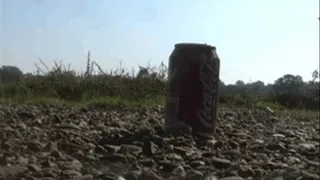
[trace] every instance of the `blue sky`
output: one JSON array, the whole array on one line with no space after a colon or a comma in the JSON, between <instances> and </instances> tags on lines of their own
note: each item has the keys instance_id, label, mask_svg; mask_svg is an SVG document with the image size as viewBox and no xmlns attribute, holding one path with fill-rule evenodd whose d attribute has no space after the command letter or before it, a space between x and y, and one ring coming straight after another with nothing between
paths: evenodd
<instances>
[{"instance_id":1,"label":"blue sky","mask_svg":"<svg viewBox=\"0 0 320 180\"><path fill-rule=\"evenodd\" d=\"M221 62L221 79L227 83L234 83L238 78L246 82L260 80L269 83L286 73L299 74L306 80L311 79L311 72L319 66L319 0L201 0L195 1L187 0L69 0L0 0L1 19L0 38L1 50L0 65L16 65L25 72L35 72L34 62L38 62L39 57L49 66L53 67L53 60L62 59L65 64L71 63L72 68L78 71L84 71L86 64L86 54L89 49L92 54L92 58L104 69L118 68L120 60L129 70L140 65L147 65L149 61L154 65L159 65L163 60L166 64L176 42L193 42L206 43L216 46Z\"/></svg>"}]
</instances>

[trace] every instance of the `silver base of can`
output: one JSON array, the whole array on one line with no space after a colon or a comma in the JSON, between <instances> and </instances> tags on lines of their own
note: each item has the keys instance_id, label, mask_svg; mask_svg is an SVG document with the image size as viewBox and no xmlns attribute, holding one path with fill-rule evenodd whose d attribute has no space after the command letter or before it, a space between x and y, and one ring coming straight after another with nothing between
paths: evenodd
<instances>
[{"instance_id":1,"label":"silver base of can","mask_svg":"<svg viewBox=\"0 0 320 180\"><path fill-rule=\"evenodd\" d=\"M164 125L164 129L165 131L171 133L169 134L178 135L183 135L181 134L191 135L192 133L192 128L187 124L183 122L175 121L177 122L172 123L168 124L170 123L165 123Z\"/></svg>"}]
</instances>

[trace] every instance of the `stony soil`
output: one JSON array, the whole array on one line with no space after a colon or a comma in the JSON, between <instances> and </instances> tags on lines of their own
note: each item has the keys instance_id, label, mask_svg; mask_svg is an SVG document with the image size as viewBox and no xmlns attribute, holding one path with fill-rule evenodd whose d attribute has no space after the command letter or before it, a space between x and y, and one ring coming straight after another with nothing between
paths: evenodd
<instances>
[{"instance_id":1,"label":"stony soil","mask_svg":"<svg viewBox=\"0 0 320 180\"><path fill-rule=\"evenodd\" d=\"M79 180L110 180L115 179L124 180L158 180L165 179L208 180L275 179L279 180L310 179L319 179L319 120L302 121L293 117L276 117L263 110L233 109L224 108L219 111L219 125L215 136L202 134L172 136L162 130L163 118L161 109L131 110L105 108L74 108L66 106L4 106L0 106L0 179L51 180L66 180L70 179Z\"/></svg>"}]
</instances>

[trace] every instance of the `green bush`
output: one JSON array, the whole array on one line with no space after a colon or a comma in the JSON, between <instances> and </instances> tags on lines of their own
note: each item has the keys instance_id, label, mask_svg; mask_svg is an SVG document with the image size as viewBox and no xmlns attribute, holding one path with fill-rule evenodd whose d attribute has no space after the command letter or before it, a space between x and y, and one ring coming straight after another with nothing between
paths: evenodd
<instances>
[{"instance_id":1,"label":"green bush","mask_svg":"<svg viewBox=\"0 0 320 180\"><path fill-rule=\"evenodd\" d=\"M136 102L149 101L153 99L158 101L162 101L166 94L166 87L165 78L157 76L159 73L145 71L146 68L142 68L143 76L140 71L137 76L131 76L124 74L112 75L111 73L107 74L89 75L77 75L72 71L66 71L68 70L60 71L54 70L49 72L44 75L30 75L25 77L20 81L0 84L0 98L3 101L22 101L43 98L56 99L68 102L82 102L100 99L106 99L106 97L110 97L130 102Z\"/></svg>"}]
</instances>

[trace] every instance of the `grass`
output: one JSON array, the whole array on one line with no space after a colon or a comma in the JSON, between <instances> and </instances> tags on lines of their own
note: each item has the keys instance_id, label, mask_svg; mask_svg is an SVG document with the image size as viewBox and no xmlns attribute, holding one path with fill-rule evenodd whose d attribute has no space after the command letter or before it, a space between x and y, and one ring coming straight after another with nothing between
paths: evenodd
<instances>
[{"instance_id":1,"label":"grass","mask_svg":"<svg viewBox=\"0 0 320 180\"><path fill-rule=\"evenodd\" d=\"M318 120L320 116L319 111L312 110L296 109L292 109L288 110L286 109L284 110L277 110L276 113L279 117L287 118L291 119L295 119L303 121Z\"/></svg>"}]
</instances>

